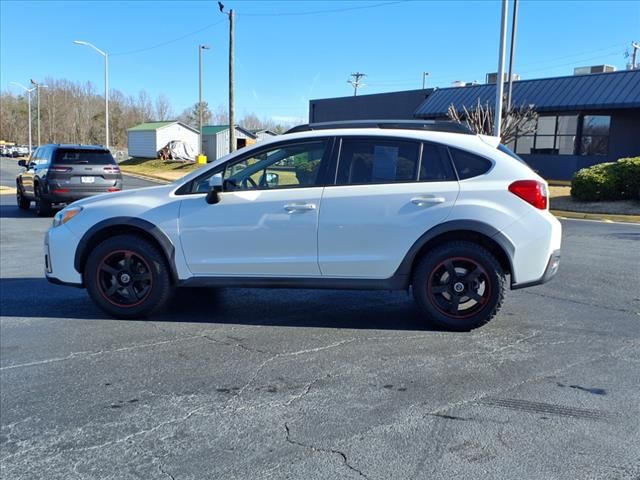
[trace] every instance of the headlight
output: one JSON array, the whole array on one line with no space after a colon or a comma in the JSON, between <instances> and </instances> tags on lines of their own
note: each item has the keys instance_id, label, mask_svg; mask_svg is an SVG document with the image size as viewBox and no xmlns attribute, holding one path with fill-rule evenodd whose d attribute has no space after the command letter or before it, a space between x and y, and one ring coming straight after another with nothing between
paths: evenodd
<instances>
[{"instance_id":1,"label":"headlight","mask_svg":"<svg viewBox=\"0 0 640 480\"><path fill-rule=\"evenodd\" d=\"M55 227L65 224L82 211L84 207L72 207L70 208L65 208L57 213L54 217L52 226Z\"/></svg>"}]
</instances>

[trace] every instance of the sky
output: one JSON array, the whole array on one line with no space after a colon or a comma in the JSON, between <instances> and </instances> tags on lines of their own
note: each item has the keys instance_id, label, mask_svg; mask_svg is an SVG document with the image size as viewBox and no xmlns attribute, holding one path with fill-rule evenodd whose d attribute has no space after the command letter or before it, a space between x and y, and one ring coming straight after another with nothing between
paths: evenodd
<instances>
[{"instance_id":1,"label":"sky","mask_svg":"<svg viewBox=\"0 0 640 480\"><path fill-rule=\"evenodd\" d=\"M347 81L352 72L366 73L359 95L421 88L423 72L429 72L427 87L449 87L455 80L484 82L486 72L497 72L500 30L501 2L496 0L458 1L375 1L241 1L224 0L225 8L236 11L235 87L237 119L249 113L291 124L307 121L309 99L350 96L354 90ZM0 0L0 90L20 93L11 81L27 85L31 78L41 81L48 77L93 83L99 93L104 91L104 58L88 47L73 45L74 40L88 41L109 54L109 86L134 97L142 88L154 98L162 93L168 97L176 115L198 101L198 44L208 44L212 49L203 52L203 99L214 109L228 102L228 17L220 12L214 0L184 1L24 1ZM624 56L632 41L640 41L640 0L566 1L520 0L514 70L523 79L570 75L577 66L609 64L623 70L628 60Z\"/></svg>"}]
</instances>

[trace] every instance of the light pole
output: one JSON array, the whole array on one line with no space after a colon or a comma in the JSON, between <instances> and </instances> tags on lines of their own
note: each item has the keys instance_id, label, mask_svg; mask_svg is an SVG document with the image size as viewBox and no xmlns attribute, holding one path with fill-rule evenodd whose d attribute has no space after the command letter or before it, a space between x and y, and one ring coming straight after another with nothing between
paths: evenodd
<instances>
[{"instance_id":1,"label":"light pole","mask_svg":"<svg viewBox=\"0 0 640 480\"><path fill-rule=\"evenodd\" d=\"M203 140L202 136L203 122L202 87L202 51L211 49L209 46L200 44L198 47L199 76L199 100L198 104L199 118L199 128L200 134L199 151L199 155L203 155Z\"/></svg>"},{"instance_id":2,"label":"light pole","mask_svg":"<svg viewBox=\"0 0 640 480\"><path fill-rule=\"evenodd\" d=\"M106 144L107 150L109 147L109 98L108 75L108 54L96 47L92 44L88 42L84 41L79 41L77 40L72 43L79 45L87 46L92 48L104 57L105 63L104 76L105 74L105 122Z\"/></svg>"},{"instance_id":3,"label":"light pole","mask_svg":"<svg viewBox=\"0 0 640 480\"><path fill-rule=\"evenodd\" d=\"M500 137L501 131L502 112L503 106L504 82L504 61L506 45L507 18L508 14L508 0L502 0L502 14L501 21L500 44L499 55L498 76L496 88L495 118L494 131L493 136Z\"/></svg>"},{"instance_id":4,"label":"light pole","mask_svg":"<svg viewBox=\"0 0 640 480\"><path fill-rule=\"evenodd\" d=\"M42 145L41 144L41 138L40 117L40 88L47 88L49 85L44 85L39 83L32 79L30 81L32 85L35 85L37 96L37 134L38 146Z\"/></svg>"},{"instance_id":5,"label":"light pole","mask_svg":"<svg viewBox=\"0 0 640 480\"><path fill-rule=\"evenodd\" d=\"M422 87L423 91L425 89L426 85L426 77L427 77L431 74L428 72L423 72Z\"/></svg>"},{"instance_id":6,"label":"light pole","mask_svg":"<svg viewBox=\"0 0 640 480\"><path fill-rule=\"evenodd\" d=\"M37 88L35 87L29 89L21 84L17 82L10 82L20 87L27 92L28 102L28 119L29 141L29 156L32 152L32 124L31 115L32 111L31 104L31 92Z\"/></svg>"}]
</instances>

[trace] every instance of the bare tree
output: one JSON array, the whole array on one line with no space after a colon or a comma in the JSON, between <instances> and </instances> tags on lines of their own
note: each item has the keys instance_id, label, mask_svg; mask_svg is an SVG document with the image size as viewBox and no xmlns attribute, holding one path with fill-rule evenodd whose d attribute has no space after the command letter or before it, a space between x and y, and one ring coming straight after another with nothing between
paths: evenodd
<instances>
[{"instance_id":1,"label":"bare tree","mask_svg":"<svg viewBox=\"0 0 640 480\"><path fill-rule=\"evenodd\" d=\"M509 111L504 113L501 124L501 142L507 144L515 140L516 137L534 132L536 128L538 115L533 104L528 106L514 107ZM466 124L470 129L479 134L492 135L494 123L494 113L487 103L483 104L478 100L475 106L471 110L463 106L462 112L457 111L453 104L449 106L447 115L449 119L457 122Z\"/></svg>"},{"instance_id":2,"label":"bare tree","mask_svg":"<svg viewBox=\"0 0 640 480\"><path fill-rule=\"evenodd\" d=\"M170 120L174 115L169 99L164 94L160 94L157 98L155 102L155 119L161 121Z\"/></svg>"}]
</instances>

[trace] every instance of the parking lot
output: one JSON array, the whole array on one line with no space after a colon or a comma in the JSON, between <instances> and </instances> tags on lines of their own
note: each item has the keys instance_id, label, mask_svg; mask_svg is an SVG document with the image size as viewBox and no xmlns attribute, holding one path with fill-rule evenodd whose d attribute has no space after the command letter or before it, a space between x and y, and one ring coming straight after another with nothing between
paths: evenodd
<instances>
[{"instance_id":1,"label":"parking lot","mask_svg":"<svg viewBox=\"0 0 640 480\"><path fill-rule=\"evenodd\" d=\"M405 293L290 290L201 289L177 292L168 309L150 320L125 321L106 318L89 299L85 291L48 284L43 275L43 236L52 221L17 209L13 195L0 195L0 410L0 474L6 479L202 479L206 478L387 479L515 478L520 479L640 479L640 225L563 220L563 247L560 273L550 284L510 293L500 314L485 327L467 334L432 330L416 313L413 301ZM0 183L13 187L17 161L2 158ZM143 186L146 182L125 177L125 187Z\"/></svg>"}]
</instances>

